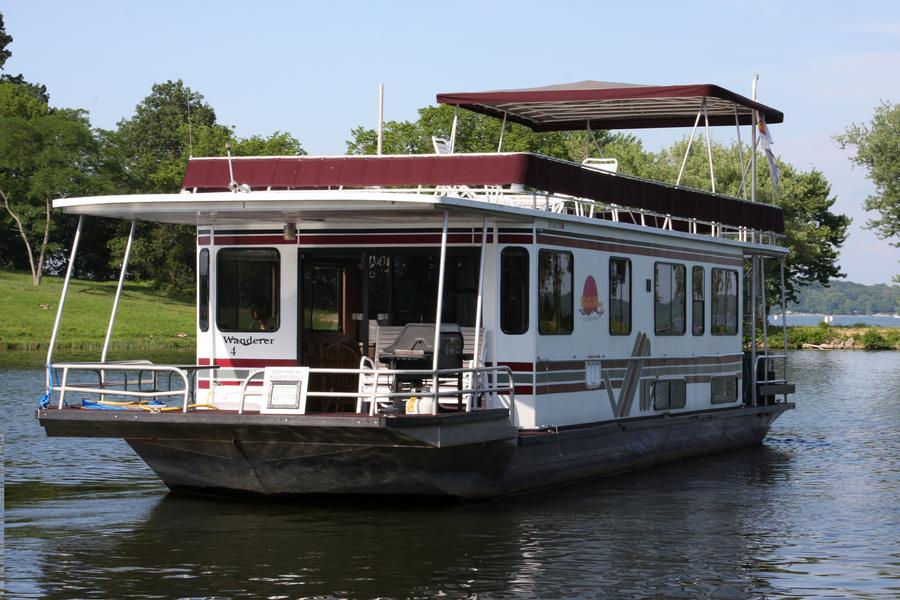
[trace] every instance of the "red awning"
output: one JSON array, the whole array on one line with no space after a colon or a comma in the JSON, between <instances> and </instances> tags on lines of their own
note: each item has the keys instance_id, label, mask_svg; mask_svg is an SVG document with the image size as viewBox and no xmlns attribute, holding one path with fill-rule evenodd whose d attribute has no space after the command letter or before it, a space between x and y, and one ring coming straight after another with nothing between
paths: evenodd
<instances>
[{"instance_id":1,"label":"red awning","mask_svg":"<svg viewBox=\"0 0 900 600\"><path fill-rule=\"evenodd\" d=\"M784 116L782 112L712 84L658 86L592 81L582 81L573 83L533 88L466 93L446 93L437 95L437 103L455 105L469 110L502 119L505 113L508 120L522 124L538 132L549 131L584 130L589 124L592 129L623 129L685 127L692 127L705 99L710 125L735 125L735 115L742 126L751 124L752 110L758 110L769 124L783 122Z\"/></svg>"}]
</instances>

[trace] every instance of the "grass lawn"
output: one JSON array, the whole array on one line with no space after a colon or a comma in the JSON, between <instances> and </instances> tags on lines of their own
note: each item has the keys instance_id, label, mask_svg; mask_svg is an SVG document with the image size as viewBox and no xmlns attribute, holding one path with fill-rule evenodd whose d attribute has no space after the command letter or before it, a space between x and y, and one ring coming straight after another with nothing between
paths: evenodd
<instances>
[{"instance_id":1,"label":"grass lawn","mask_svg":"<svg viewBox=\"0 0 900 600\"><path fill-rule=\"evenodd\" d=\"M123 290L113 335L109 359L132 358L148 352L191 355L195 344L195 308L193 303L176 300L157 294L145 284L127 282ZM44 277L40 286L34 287L29 273L0 271L0 363L20 363L10 354L46 352L59 302L63 279L59 277ZM99 359L116 289L116 282L97 282L72 279L70 285L57 340L60 357Z\"/></svg>"}]
</instances>

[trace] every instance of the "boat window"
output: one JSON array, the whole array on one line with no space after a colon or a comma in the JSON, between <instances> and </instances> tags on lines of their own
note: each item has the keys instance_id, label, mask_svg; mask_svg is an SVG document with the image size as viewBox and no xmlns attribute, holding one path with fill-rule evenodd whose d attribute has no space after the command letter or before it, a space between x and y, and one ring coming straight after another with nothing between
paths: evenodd
<instances>
[{"instance_id":1,"label":"boat window","mask_svg":"<svg viewBox=\"0 0 900 600\"><path fill-rule=\"evenodd\" d=\"M733 376L719 376L711 378L711 403L728 403L737 401L737 377Z\"/></svg>"},{"instance_id":2,"label":"boat window","mask_svg":"<svg viewBox=\"0 0 900 600\"><path fill-rule=\"evenodd\" d=\"M631 261L625 258L612 257L609 261L609 331L611 335L629 335L631 331Z\"/></svg>"},{"instance_id":3,"label":"boat window","mask_svg":"<svg viewBox=\"0 0 900 600\"><path fill-rule=\"evenodd\" d=\"M703 335L705 331L705 272L703 267L694 266L692 270L692 333L696 336Z\"/></svg>"},{"instance_id":4,"label":"boat window","mask_svg":"<svg viewBox=\"0 0 900 600\"><path fill-rule=\"evenodd\" d=\"M529 257L527 249L519 247L506 247L501 254L500 292L501 304L501 330L506 334L523 334L527 332L529 327Z\"/></svg>"},{"instance_id":5,"label":"boat window","mask_svg":"<svg viewBox=\"0 0 900 600\"><path fill-rule=\"evenodd\" d=\"M685 331L685 294L685 266L680 264L656 263L654 277L655 290L654 299L655 335L683 335Z\"/></svg>"},{"instance_id":6,"label":"boat window","mask_svg":"<svg viewBox=\"0 0 900 600\"><path fill-rule=\"evenodd\" d=\"M220 250L217 255L217 280L216 317L218 328L222 331L275 331L279 328L280 308L280 258L277 250L268 248L235 248Z\"/></svg>"},{"instance_id":7,"label":"boat window","mask_svg":"<svg viewBox=\"0 0 900 600\"><path fill-rule=\"evenodd\" d=\"M539 332L546 335L565 334L571 334L574 326L573 283L573 256L571 252L561 251L539 250Z\"/></svg>"},{"instance_id":8,"label":"boat window","mask_svg":"<svg viewBox=\"0 0 900 600\"><path fill-rule=\"evenodd\" d=\"M200 330L204 332L208 331L209 327L209 249L202 249L199 256L198 273L198 322Z\"/></svg>"},{"instance_id":9,"label":"boat window","mask_svg":"<svg viewBox=\"0 0 900 600\"><path fill-rule=\"evenodd\" d=\"M678 380L659 380L653 383L653 401L655 410L663 410L684 408L686 404L686 383L684 379Z\"/></svg>"},{"instance_id":10,"label":"boat window","mask_svg":"<svg viewBox=\"0 0 900 600\"><path fill-rule=\"evenodd\" d=\"M711 330L713 335L736 335L738 331L738 271L713 268L711 285L712 301Z\"/></svg>"},{"instance_id":11,"label":"boat window","mask_svg":"<svg viewBox=\"0 0 900 600\"><path fill-rule=\"evenodd\" d=\"M342 321L344 270L341 265L321 265L312 264L304 265L302 283L303 329L318 331L343 331Z\"/></svg>"}]
</instances>

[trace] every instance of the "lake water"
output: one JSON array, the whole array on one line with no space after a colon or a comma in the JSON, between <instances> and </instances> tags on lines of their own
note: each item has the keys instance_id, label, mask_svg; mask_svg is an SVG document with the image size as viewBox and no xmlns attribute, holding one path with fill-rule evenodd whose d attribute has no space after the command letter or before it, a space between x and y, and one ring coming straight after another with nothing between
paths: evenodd
<instances>
[{"instance_id":1,"label":"lake water","mask_svg":"<svg viewBox=\"0 0 900 600\"><path fill-rule=\"evenodd\" d=\"M791 377L798 383L797 409L780 418L763 446L672 464L557 490L486 502L458 504L395 503L385 504L252 502L171 495L122 441L46 438L33 416L43 374L38 370L0 370L0 403L6 436L6 593L13 598L196 598L543 597L899 597L900 585L900 352L833 352L793 351Z\"/></svg>"}]
</instances>

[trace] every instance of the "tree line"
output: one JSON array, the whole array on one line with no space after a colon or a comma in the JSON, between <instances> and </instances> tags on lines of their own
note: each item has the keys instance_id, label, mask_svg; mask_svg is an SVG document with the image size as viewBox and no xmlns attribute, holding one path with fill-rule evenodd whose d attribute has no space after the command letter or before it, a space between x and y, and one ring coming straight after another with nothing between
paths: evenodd
<instances>
[{"instance_id":1,"label":"tree line","mask_svg":"<svg viewBox=\"0 0 900 600\"><path fill-rule=\"evenodd\" d=\"M818 283L800 289L796 302L788 304L788 309L795 312L822 314L853 314L900 313L900 286L883 284L867 285L833 279L827 288Z\"/></svg>"},{"instance_id":2,"label":"tree line","mask_svg":"<svg viewBox=\"0 0 900 600\"><path fill-rule=\"evenodd\" d=\"M228 142L234 155L305 155L300 141L281 130L266 136L237 137L232 127L219 123L214 108L180 80L154 84L148 96L137 105L132 116L120 120L112 131L92 127L84 110L52 107L46 87L3 72L0 76L0 199L5 207L0 216L0 268L30 270L37 285L43 273L58 274L64 270L77 218L49 208L54 198L84 195L179 192L189 156L223 156ZM768 169L759 169L758 197L783 207L785 217L789 296L796 299L798 288L812 284L827 286L832 279L843 276L836 261L845 240L850 219L832 210L835 200L825 176L814 168L805 171L779 160L782 181L774 187ZM688 143L686 138L656 153L644 148L640 140L628 134L604 132L571 132L535 133L522 125L507 123L503 139L503 151L526 151L578 162L587 157L610 156L618 160L620 173L674 184ZM140 222L129 267L130 277L149 281L166 293L192 295L195 234L193 227ZM87 219L75 268L80 277L102 280L116 277L130 224L117 220ZM446 105L420 108L416 121L388 121L384 127L384 153L432 153L432 136L449 137L454 110ZM743 198L747 194L740 172L749 159L747 147L712 141L717 192ZM460 115L455 148L461 152L495 152L499 143L501 122L476 113ZM711 188L704 140L693 144L681 185L707 190ZM348 154L375 154L376 130L359 126L352 129L346 143ZM0 73L10 55L11 36L6 33L0 13ZM838 142L847 145L862 144L864 132L858 127Z\"/></svg>"}]
</instances>

